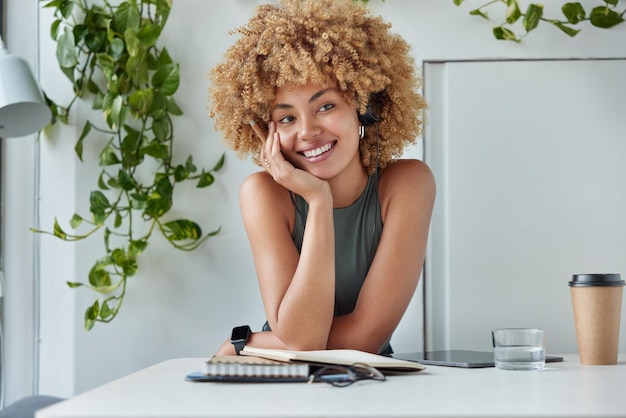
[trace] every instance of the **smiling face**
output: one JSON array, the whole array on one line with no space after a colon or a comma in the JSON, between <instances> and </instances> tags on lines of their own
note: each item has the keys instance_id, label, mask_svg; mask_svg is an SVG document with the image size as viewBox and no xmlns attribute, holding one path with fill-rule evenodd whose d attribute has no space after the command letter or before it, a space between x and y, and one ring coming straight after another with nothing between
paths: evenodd
<instances>
[{"instance_id":1,"label":"smiling face","mask_svg":"<svg viewBox=\"0 0 626 418\"><path fill-rule=\"evenodd\" d=\"M296 167L304 170L320 178L329 179L334 178L345 170L364 170L359 155L359 123L355 107L346 101L342 93L335 88L310 84L298 86L284 86L277 89L275 97L271 105L271 118L276 124L276 129L280 136L281 149L284 157Z\"/></svg>"}]
</instances>

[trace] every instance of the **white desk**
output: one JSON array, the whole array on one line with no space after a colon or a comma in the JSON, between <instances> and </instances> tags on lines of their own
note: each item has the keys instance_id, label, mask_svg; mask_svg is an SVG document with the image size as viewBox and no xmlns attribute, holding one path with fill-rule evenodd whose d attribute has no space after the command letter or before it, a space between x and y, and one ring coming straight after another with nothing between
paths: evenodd
<instances>
[{"instance_id":1,"label":"white desk","mask_svg":"<svg viewBox=\"0 0 626 418\"><path fill-rule=\"evenodd\" d=\"M184 381L186 373L198 370L203 358L176 359L161 363L42 410L36 414L36 418L87 418L120 417L131 418L242 417L335 417L339 418L356 417L561 417L626 417L626 354L621 354L617 366L580 366L577 355L565 355L565 363L550 363L542 372L504 371L493 368L467 369L430 366L425 370L413 376L391 376L386 382L362 381L345 388L338 388L322 383L314 384L298 383L276 384L193 383Z\"/></svg>"}]
</instances>

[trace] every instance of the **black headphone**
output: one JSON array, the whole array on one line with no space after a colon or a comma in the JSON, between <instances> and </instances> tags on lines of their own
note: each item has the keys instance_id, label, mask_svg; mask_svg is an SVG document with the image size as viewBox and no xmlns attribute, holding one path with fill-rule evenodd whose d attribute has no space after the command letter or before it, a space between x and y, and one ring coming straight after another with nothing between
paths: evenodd
<instances>
[{"instance_id":1,"label":"black headphone","mask_svg":"<svg viewBox=\"0 0 626 418\"><path fill-rule=\"evenodd\" d=\"M367 104L366 110L364 114L358 114L358 118L361 124L366 127L374 124L380 121L380 119L373 111L369 103Z\"/></svg>"}]
</instances>

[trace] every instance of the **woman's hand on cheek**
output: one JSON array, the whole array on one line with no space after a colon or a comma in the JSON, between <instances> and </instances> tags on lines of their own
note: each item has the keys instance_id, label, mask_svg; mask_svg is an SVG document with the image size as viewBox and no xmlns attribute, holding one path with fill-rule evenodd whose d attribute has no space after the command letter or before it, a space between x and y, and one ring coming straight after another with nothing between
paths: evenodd
<instances>
[{"instance_id":1,"label":"woman's hand on cheek","mask_svg":"<svg viewBox=\"0 0 626 418\"><path fill-rule=\"evenodd\" d=\"M268 135L262 147L260 158L266 169L277 181L281 173L288 173L296 169L289 161L287 161L284 157L281 150L280 136L277 131L275 122L270 122L268 126Z\"/></svg>"},{"instance_id":2,"label":"woman's hand on cheek","mask_svg":"<svg viewBox=\"0 0 626 418\"><path fill-rule=\"evenodd\" d=\"M266 169L272 176L276 182L291 191L302 196L308 200L307 197L319 190L324 189L327 182L301 169L297 168L289 161L285 159L281 151L280 135L276 130L276 126L275 122L270 122L269 127L269 132L261 153L260 158Z\"/></svg>"}]
</instances>

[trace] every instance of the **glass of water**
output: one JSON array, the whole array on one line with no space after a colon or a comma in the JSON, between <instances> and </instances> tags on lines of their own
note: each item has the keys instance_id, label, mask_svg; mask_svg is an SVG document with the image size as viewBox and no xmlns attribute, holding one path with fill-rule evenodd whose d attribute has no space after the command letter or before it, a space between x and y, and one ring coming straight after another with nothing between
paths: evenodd
<instances>
[{"instance_id":1,"label":"glass of water","mask_svg":"<svg viewBox=\"0 0 626 418\"><path fill-rule=\"evenodd\" d=\"M495 368L507 370L542 370L545 366L544 330L533 328L504 328L492 330L492 335L494 354Z\"/></svg>"}]
</instances>

